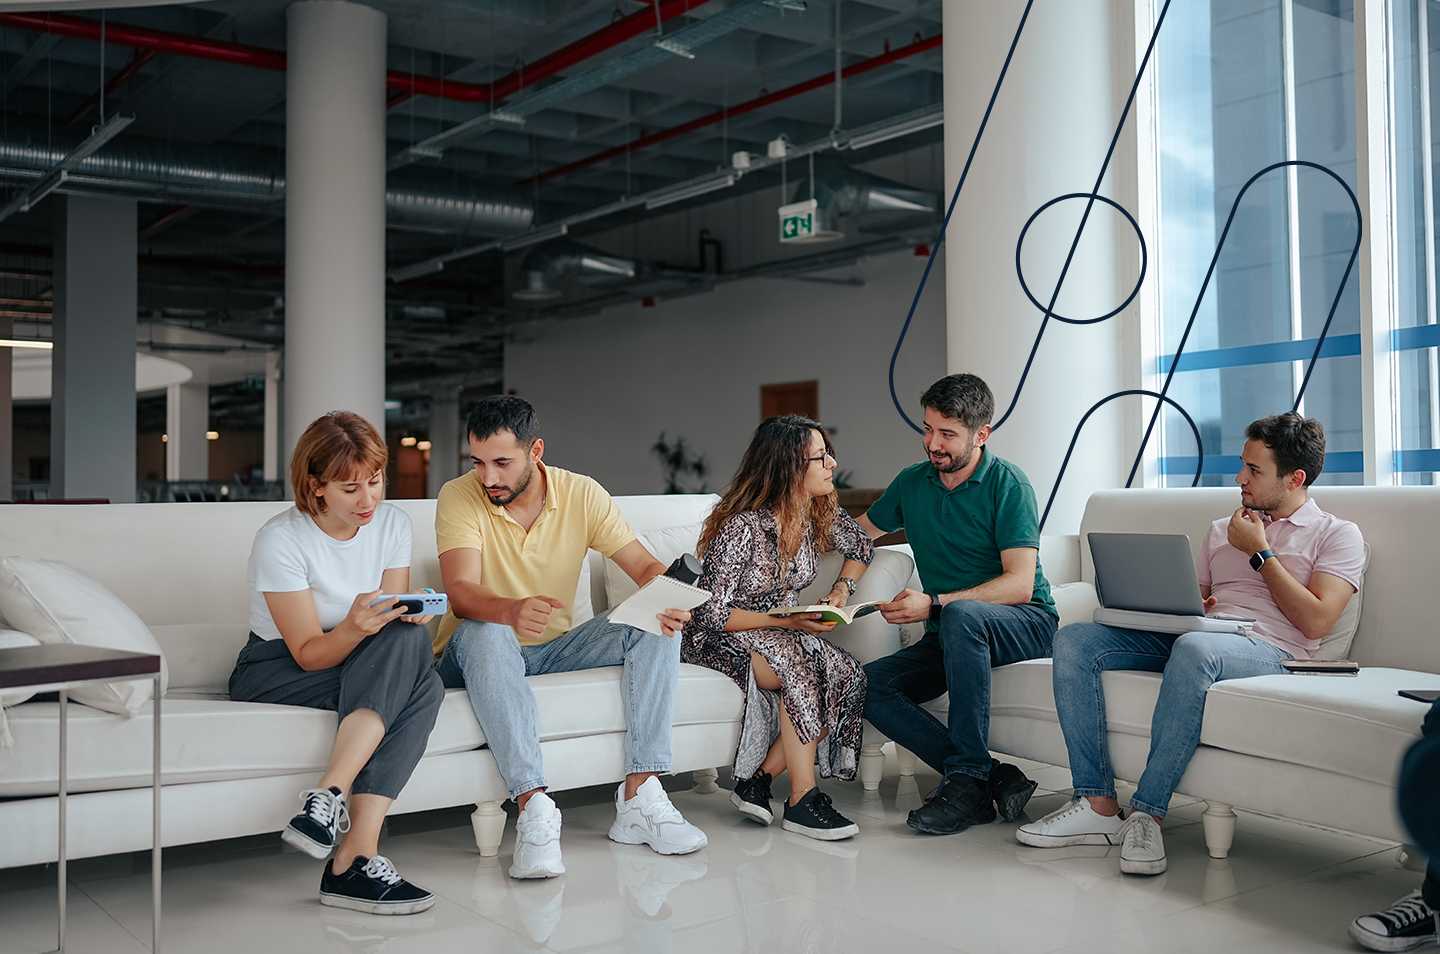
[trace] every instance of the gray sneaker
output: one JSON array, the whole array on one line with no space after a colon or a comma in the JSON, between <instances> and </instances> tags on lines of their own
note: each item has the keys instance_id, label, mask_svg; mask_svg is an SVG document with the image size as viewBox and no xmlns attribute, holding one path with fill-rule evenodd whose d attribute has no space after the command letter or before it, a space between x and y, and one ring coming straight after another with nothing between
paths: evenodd
<instances>
[{"instance_id":1,"label":"gray sneaker","mask_svg":"<svg viewBox=\"0 0 1440 954\"><path fill-rule=\"evenodd\" d=\"M1157 820L1144 812L1135 811L1126 820L1121 832L1120 870L1125 874L1146 875L1159 875L1167 869L1167 862L1161 829Z\"/></svg>"}]
</instances>

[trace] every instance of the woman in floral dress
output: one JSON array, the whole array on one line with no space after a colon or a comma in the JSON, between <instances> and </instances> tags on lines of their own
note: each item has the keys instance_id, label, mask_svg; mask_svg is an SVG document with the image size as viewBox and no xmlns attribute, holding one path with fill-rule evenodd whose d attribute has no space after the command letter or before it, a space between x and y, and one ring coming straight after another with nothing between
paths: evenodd
<instances>
[{"instance_id":1,"label":"woman in floral dress","mask_svg":"<svg viewBox=\"0 0 1440 954\"><path fill-rule=\"evenodd\" d=\"M782 618L765 615L769 609L796 605L797 593L815 581L819 554L835 549L846 557L837 582L823 602L845 606L873 556L873 545L864 530L839 507L833 480L836 462L821 425L801 416L767 418L755 433L731 485L706 521L698 546L704 569L697 585L713 593L710 600L695 610L684 632L683 659L727 674L745 693L745 711L734 769L736 784L731 800L742 813L764 824L771 824L770 783L781 771L789 771L791 792L784 811L783 828L825 841L849 838L859 827L839 813L816 784L816 765L821 777L855 778L867 683L860 662L824 637L833 627L814 613Z\"/></svg>"}]
</instances>

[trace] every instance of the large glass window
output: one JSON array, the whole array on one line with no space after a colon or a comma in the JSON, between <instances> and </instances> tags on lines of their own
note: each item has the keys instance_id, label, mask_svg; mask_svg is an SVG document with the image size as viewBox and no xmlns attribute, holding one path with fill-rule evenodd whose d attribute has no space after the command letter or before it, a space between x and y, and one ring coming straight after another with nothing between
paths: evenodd
<instances>
[{"instance_id":1,"label":"large glass window","mask_svg":"<svg viewBox=\"0 0 1440 954\"><path fill-rule=\"evenodd\" d=\"M1436 221L1434 186L1436 175L1436 138L1440 120L1435 111L1440 69L1440 17L1433 0L1396 0L1392 10L1392 38L1395 157L1397 311L1394 336L1396 392L1395 424L1396 469L1404 483L1432 484L1440 474L1440 422L1437 418L1437 346L1440 342L1436 320Z\"/></svg>"},{"instance_id":2,"label":"large glass window","mask_svg":"<svg viewBox=\"0 0 1440 954\"><path fill-rule=\"evenodd\" d=\"M1160 379L1170 367L1192 313L1195 319L1169 393L1192 415L1202 434L1205 485L1226 485L1238 469L1245 425L1255 418L1291 409L1355 243L1355 219L1350 199L1335 179L1315 170L1280 168L1243 188L1261 168L1290 158L1325 164L1353 188L1356 168L1353 4L1336 0L1189 0L1172 6L1157 49L1159 186ZM1304 393L1303 411L1321 419L1327 427L1329 455L1322 483L1359 483L1363 473L1358 268L1351 271L1322 353ZM1188 487L1196 465L1193 433L1178 412L1166 408L1160 435L1162 484ZM1209 286L1196 307L1202 281L1233 206L1236 213Z\"/></svg>"}]
</instances>

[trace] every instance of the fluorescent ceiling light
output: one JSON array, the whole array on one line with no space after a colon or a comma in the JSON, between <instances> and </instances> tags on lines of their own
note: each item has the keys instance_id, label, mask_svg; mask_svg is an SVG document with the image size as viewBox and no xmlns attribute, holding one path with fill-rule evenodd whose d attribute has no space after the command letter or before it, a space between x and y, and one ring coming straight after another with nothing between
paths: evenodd
<instances>
[{"instance_id":1,"label":"fluorescent ceiling light","mask_svg":"<svg viewBox=\"0 0 1440 954\"><path fill-rule=\"evenodd\" d=\"M411 447L416 445L418 440L415 436L403 436L400 441L400 445L404 447Z\"/></svg>"},{"instance_id":2,"label":"fluorescent ceiling light","mask_svg":"<svg viewBox=\"0 0 1440 954\"><path fill-rule=\"evenodd\" d=\"M699 196L731 187L736 183L736 177L733 173L711 179L686 185L658 194L646 200L646 209L651 210Z\"/></svg>"},{"instance_id":3,"label":"fluorescent ceiling light","mask_svg":"<svg viewBox=\"0 0 1440 954\"><path fill-rule=\"evenodd\" d=\"M944 121L943 112L935 112L867 131L852 135L849 139L848 145L851 150L862 149L907 135L942 125Z\"/></svg>"},{"instance_id":4,"label":"fluorescent ceiling light","mask_svg":"<svg viewBox=\"0 0 1440 954\"><path fill-rule=\"evenodd\" d=\"M505 252L513 251L564 236L568 234L568 224L562 223L557 225L537 230L508 240L502 243L501 247Z\"/></svg>"},{"instance_id":5,"label":"fluorescent ceiling light","mask_svg":"<svg viewBox=\"0 0 1440 954\"><path fill-rule=\"evenodd\" d=\"M390 280L397 283L403 283L421 277L443 271L445 264L441 258L433 258L394 269L387 274Z\"/></svg>"},{"instance_id":6,"label":"fluorescent ceiling light","mask_svg":"<svg viewBox=\"0 0 1440 954\"><path fill-rule=\"evenodd\" d=\"M219 439L220 435L218 431L208 430L205 435L207 441L216 441Z\"/></svg>"},{"instance_id":7,"label":"fluorescent ceiling light","mask_svg":"<svg viewBox=\"0 0 1440 954\"><path fill-rule=\"evenodd\" d=\"M655 42L655 47L661 50L683 58L692 60L695 59L695 54L687 45L670 38L663 38Z\"/></svg>"},{"instance_id":8,"label":"fluorescent ceiling light","mask_svg":"<svg viewBox=\"0 0 1440 954\"><path fill-rule=\"evenodd\" d=\"M525 126L527 122L526 118L519 113L502 109L493 111L487 116L492 122L515 126Z\"/></svg>"},{"instance_id":9,"label":"fluorescent ceiling light","mask_svg":"<svg viewBox=\"0 0 1440 954\"><path fill-rule=\"evenodd\" d=\"M53 350L54 344L49 340L0 338L0 347L13 348L47 350Z\"/></svg>"},{"instance_id":10,"label":"fluorescent ceiling light","mask_svg":"<svg viewBox=\"0 0 1440 954\"><path fill-rule=\"evenodd\" d=\"M423 452L431 450L432 446L432 442L428 440L420 440L416 445L416 449Z\"/></svg>"}]
</instances>

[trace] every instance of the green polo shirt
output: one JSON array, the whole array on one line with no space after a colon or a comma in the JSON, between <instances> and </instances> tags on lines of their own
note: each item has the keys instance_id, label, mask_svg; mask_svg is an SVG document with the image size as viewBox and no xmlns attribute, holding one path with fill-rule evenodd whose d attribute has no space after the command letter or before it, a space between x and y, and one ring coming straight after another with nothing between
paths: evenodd
<instances>
[{"instance_id":1,"label":"green polo shirt","mask_svg":"<svg viewBox=\"0 0 1440 954\"><path fill-rule=\"evenodd\" d=\"M1034 492L1026 475L1015 465L982 448L982 460L970 478L953 490L947 489L928 460L903 469L867 513L871 522L888 533L904 528L926 593L948 593L974 588L1003 574L1001 551L1016 548L1039 548L1038 512ZM1037 559L1031 604L1059 618L1047 581Z\"/></svg>"}]
</instances>

